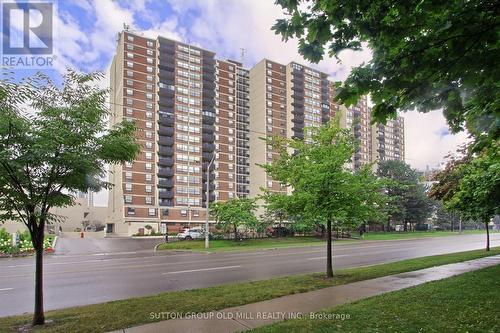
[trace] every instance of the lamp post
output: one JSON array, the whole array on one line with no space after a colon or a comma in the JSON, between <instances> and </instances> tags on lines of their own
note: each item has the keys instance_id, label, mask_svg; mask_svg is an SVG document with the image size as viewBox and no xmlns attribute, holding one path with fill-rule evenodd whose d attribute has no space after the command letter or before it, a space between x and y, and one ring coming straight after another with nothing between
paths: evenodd
<instances>
[{"instance_id":1,"label":"lamp post","mask_svg":"<svg viewBox=\"0 0 500 333\"><path fill-rule=\"evenodd\" d=\"M214 162L216 155L214 151L214 154L211 160L208 165L206 172L207 179L206 182L206 210L205 231L205 249L208 250L209 246L209 195L210 189L209 191L210 179L210 170L211 166Z\"/></svg>"}]
</instances>

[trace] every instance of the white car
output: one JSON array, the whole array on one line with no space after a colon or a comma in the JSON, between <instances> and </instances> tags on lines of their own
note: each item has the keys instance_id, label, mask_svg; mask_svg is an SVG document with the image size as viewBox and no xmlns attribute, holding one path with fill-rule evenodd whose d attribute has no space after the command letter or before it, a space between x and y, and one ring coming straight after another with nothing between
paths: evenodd
<instances>
[{"instance_id":1,"label":"white car","mask_svg":"<svg viewBox=\"0 0 500 333\"><path fill-rule=\"evenodd\" d=\"M186 229L188 230L184 230L176 236L180 240L186 240L199 239L204 238L204 233L202 229Z\"/></svg>"}]
</instances>

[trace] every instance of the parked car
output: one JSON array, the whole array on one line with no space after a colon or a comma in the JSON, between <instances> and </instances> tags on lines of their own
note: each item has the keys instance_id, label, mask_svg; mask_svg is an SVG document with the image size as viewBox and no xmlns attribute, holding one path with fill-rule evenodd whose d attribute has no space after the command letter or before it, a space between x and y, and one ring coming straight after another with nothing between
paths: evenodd
<instances>
[{"instance_id":1,"label":"parked car","mask_svg":"<svg viewBox=\"0 0 500 333\"><path fill-rule=\"evenodd\" d=\"M204 238L204 233L203 229L186 229L184 230L176 236L180 240L186 240L199 239Z\"/></svg>"}]
</instances>

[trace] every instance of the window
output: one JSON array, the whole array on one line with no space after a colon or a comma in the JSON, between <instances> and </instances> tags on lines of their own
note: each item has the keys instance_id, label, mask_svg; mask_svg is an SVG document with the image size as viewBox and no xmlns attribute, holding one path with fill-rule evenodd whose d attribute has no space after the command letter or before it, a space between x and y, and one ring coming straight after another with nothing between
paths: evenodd
<instances>
[{"instance_id":1,"label":"window","mask_svg":"<svg viewBox=\"0 0 500 333\"><path fill-rule=\"evenodd\" d=\"M133 85L133 81L131 79L127 79L126 82L127 85L132 86Z\"/></svg>"},{"instance_id":2,"label":"window","mask_svg":"<svg viewBox=\"0 0 500 333\"><path fill-rule=\"evenodd\" d=\"M156 209L154 208L149 208L148 211L148 215L151 216L155 216L156 214Z\"/></svg>"},{"instance_id":3,"label":"window","mask_svg":"<svg viewBox=\"0 0 500 333\"><path fill-rule=\"evenodd\" d=\"M152 142L146 142L145 146L146 146L147 149L152 149Z\"/></svg>"},{"instance_id":4,"label":"window","mask_svg":"<svg viewBox=\"0 0 500 333\"><path fill-rule=\"evenodd\" d=\"M127 70L127 76L132 77L133 77L133 71L129 70Z\"/></svg>"},{"instance_id":5,"label":"window","mask_svg":"<svg viewBox=\"0 0 500 333\"><path fill-rule=\"evenodd\" d=\"M153 47L154 45L153 41L147 41L147 46L149 47Z\"/></svg>"},{"instance_id":6,"label":"window","mask_svg":"<svg viewBox=\"0 0 500 333\"><path fill-rule=\"evenodd\" d=\"M126 172L125 176L126 180L131 180L132 178L132 172Z\"/></svg>"},{"instance_id":7,"label":"window","mask_svg":"<svg viewBox=\"0 0 500 333\"><path fill-rule=\"evenodd\" d=\"M152 163L146 163L145 165L145 169L148 170L152 170Z\"/></svg>"},{"instance_id":8,"label":"window","mask_svg":"<svg viewBox=\"0 0 500 333\"><path fill-rule=\"evenodd\" d=\"M145 156L147 160L151 160L152 158L152 153L151 152L147 152L146 151Z\"/></svg>"},{"instance_id":9,"label":"window","mask_svg":"<svg viewBox=\"0 0 500 333\"><path fill-rule=\"evenodd\" d=\"M153 113L149 111L147 112L146 113L146 118L152 118L153 117Z\"/></svg>"},{"instance_id":10,"label":"window","mask_svg":"<svg viewBox=\"0 0 500 333\"><path fill-rule=\"evenodd\" d=\"M152 132L148 131L145 132L145 136L147 139L151 139L153 135Z\"/></svg>"},{"instance_id":11,"label":"window","mask_svg":"<svg viewBox=\"0 0 500 333\"><path fill-rule=\"evenodd\" d=\"M128 191L132 191L132 184L130 183L126 183L125 186L125 190Z\"/></svg>"},{"instance_id":12,"label":"window","mask_svg":"<svg viewBox=\"0 0 500 333\"><path fill-rule=\"evenodd\" d=\"M153 123L149 121L147 121L146 124L146 128L150 129L151 128L153 127Z\"/></svg>"},{"instance_id":13,"label":"window","mask_svg":"<svg viewBox=\"0 0 500 333\"><path fill-rule=\"evenodd\" d=\"M146 76L147 81L153 81L153 76L149 75Z\"/></svg>"},{"instance_id":14,"label":"window","mask_svg":"<svg viewBox=\"0 0 500 333\"><path fill-rule=\"evenodd\" d=\"M145 199L145 203L150 205L151 203L152 205L152 196L146 196Z\"/></svg>"},{"instance_id":15,"label":"window","mask_svg":"<svg viewBox=\"0 0 500 333\"><path fill-rule=\"evenodd\" d=\"M153 68L151 66L147 66L146 69L146 70L148 73L152 73L153 72Z\"/></svg>"},{"instance_id":16,"label":"window","mask_svg":"<svg viewBox=\"0 0 500 333\"><path fill-rule=\"evenodd\" d=\"M152 186L150 185L146 185L145 188L145 192L147 193L151 193L152 191Z\"/></svg>"},{"instance_id":17,"label":"window","mask_svg":"<svg viewBox=\"0 0 500 333\"><path fill-rule=\"evenodd\" d=\"M129 50L133 50L134 48L135 47L131 44L127 44L127 49Z\"/></svg>"},{"instance_id":18,"label":"window","mask_svg":"<svg viewBox=\"0 0 500 333\"><path fill-rule=\"evenodd\" d=\"M153 50L147 49L147 55L153 55Z\"/></svg>"},{"instance_id":19,"label":"window","mask_svg":"<svg viewBox=\"0 0 500 333\"><path fill-rule=\"evenodd\" d=\"M134 41L134 37L132 35L128 35L127 38L127 40L133 42Z\"/></svg>"},{"instance_id":20,"label":"window","mask_svg":"<svg viewBox=\"0 0 500 333\"><path fill-rule=\"evenodd\" d=\"M131 207L128 207L127 210L127 215L135 215L135 208Z\"/></svg>"},{"instance_id":21,"label":"window","mask_svg":"<svg viewBox=\"0 0 500 333\"><path fill-rule=\"evenodd\" d=\"M133 164L132 162L125 162L125 167L130 168L132 168Z\"/></svg>"},{"instance_id":22,"label":"window","mask_svg":"<svg viewBox=\"0 0 500 333\"><path fill-rule=\"evenodd\" d=\"M131 89L126 89L127 95L133 95L133 90Z\"/></svg>"},{"instance_id":23,"label":"window","mask_svg":"<svg viewBox=\"0 0 500 333\"><path fill-rule=\"evenodd\" d=\"M133 58L134 56L134 54L130 52L127 52L127 57L129 58Z\"/></svg>"},{"instance_id":24,"label":"window","mask_svg":"<svg viewBox=\"0 0 500 333\"><path fill-rule=\"evenodd\" d=\"M133 68L133 63L129 61L126 62L127 66L127 67L132 68Z\"/></svg>"},{"instance_id":25,"label":"window","mask_svg":"<svg viewBox=\"0 0 500 333\"><path fill-rule=\"evenodd\" d=\"M125 195L125 203L132 203L132 196L130 195Z\"/></svg>"},{"instance_id":26,"label":"window","mask_svg":"<svg viewBox=\"0 0 500 333\"><path fill-rule=\"evenodd\" d=\"M145 179L147 182L151 182L152 180L152 175L150 174L145 174Z\"/></svg>"},{"instance_id":27,"label":"window","mask_svg":"<svg viewBox=\"0 0 500 333\"><path fill-rule=\"evenodd\" d=\"M126 114L128 115L132 115L133 113L133 109L131 108L126 108Z\"/></svg>"}]
</instances>

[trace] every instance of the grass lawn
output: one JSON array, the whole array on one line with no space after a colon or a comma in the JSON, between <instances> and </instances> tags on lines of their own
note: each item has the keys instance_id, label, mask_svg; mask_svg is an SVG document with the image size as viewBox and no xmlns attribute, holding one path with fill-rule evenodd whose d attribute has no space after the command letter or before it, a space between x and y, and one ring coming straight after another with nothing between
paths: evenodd
<instances>
[{"instance_id":1,"label":"grass lawn","mask_svg":"<svg viewBox=\"0 0 500 333\"><path fill-rule=\"evenodd\" d=\"M51 311L46 311L46 318L54 321L49 325L35 331L52 332L104 332L157 321L150 319L150 312L176 312L180 313L193 312L206 312L270 299L286 295L310 291L337 285L441 265L500 254L500 247L496 247L489 252L478 250L444 255L432 256L366 267L343 269L337 270L334 279L326 279L323 273L300 275L249 282L228 284L207 288L162 293L154 296L140 297L98 304ZM0 332L15 332L19 326L29 323L32 318L28 315L0 318Z\"/></svg>"},{"instance_id":2,"label":"grass lawn","mask_svg":"<svg viewBox=\"0 0 500 333\"><path fill-rule=\"evenodd\" d=\"M265 249L293 247L314 246L325 244L327 240L314 237L285 237L281 238L272 238L250 239L237 242L233 240L211 240L209 252L234 251L239 251ZM460 235L458 232L444 231L414 231L410 232L373 232L365 233L363 240L392 240L416 238L454 236ZM182 250L205 251L204 244L204 240L193 240L189 241L178 241L159 245L158 250ZM344 239L340 240L334 240L335 244L346 244L360 241L356 239ZM461 234L484 234L485 230L466 230ZM352 236L357 237L356 233Z\"/></svg>"},{"instance_id":3,"label":"grass lawn","mask_svg":"<svg viewBox=\"0 0 500 333\"><path fill-rule=\"evenodd\" d=\"M318 313L323 315L330 314L331 318L335 315L344 315L345 320L338 319L315 319L307 318L282 322L250 331L256 333L287 332L415 332L482 332L500 332L500 320L499 316L500 302L499 292L500 288L500 265L476 271L402 290L335 307Z\"/></svg>"},{"instance_id":4,"label":"grass lawn","mask_svg":"<svg viewBox=\"0 0 500 333\"><path fill-rule=\"evenodd\" d=\"M262 249L276 248L293 247L310 246L326 244L326 240L324 239L313 237L285 237L281 238L272 238L250 239L240 241L228 240L210 240L210 247L209 251L217 252L222 251L249 250ZM158 250L205 250L204 245L204 240L193 240L189 241L183 241L161 244L158 248ZM346 242L344 239L342 242Z\"/></svg>"},{"instance_id":5,"label":"grass lawn","mask_svg":"<svg viewBox=\"0 0 500 333\"><path fill-rule=\"evenodd\" d=\"M452 231L412 231L410 232L368 232L364 234L363 240L393 240L402 239L419 238L434 237L455 236L459 236L458 231L450 232ZM486 230L465 230L461 233L465 235L470 234L486 234ZM499 232L489 230L491 234ZM355 233L354 236L358 236Z\"/></svg>"}]
</instances>

